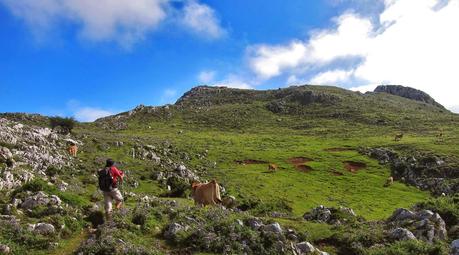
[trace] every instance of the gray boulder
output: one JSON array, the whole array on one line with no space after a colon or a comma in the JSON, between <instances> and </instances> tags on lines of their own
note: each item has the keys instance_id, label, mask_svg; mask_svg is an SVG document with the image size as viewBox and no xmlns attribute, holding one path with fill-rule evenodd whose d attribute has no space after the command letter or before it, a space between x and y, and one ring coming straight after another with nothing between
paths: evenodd
<instances>
[{"instance_id":1,"label":"gray boulder","mask_svg":"<svg viewBox=\"0 0 459 255\"><path fill-rule=\"evenodd\" d=\"M0 244L0 254L10 254L11 251L10 247L6 246L8 245Z\"/></svg>"},{"instance_id":2,"label":"gray boulder","mask_svg":"<svg viewBox=\"0 0 459 255\"><path fill-rule=\"evenodd\" d=\"M252 218L247 220L247 224L250 225L248 226L254 230L257 230L264 226L263 222L260 220L256 218Z\"/></svg>"},{"instance_id":3,"label":"gray boulder","mask_svg":"<svg viewBox=\"0 0 459 255\"><path fill-rule=\"evenodd\" d=\"M36 207L41 205L44 206L60 206L62 202L60 198L57 196L53 195L49 196L45 193L41 191L39 191L34 195L27 198L25 200L21 205L21 208L28 209L32 209Z\"/></svg>"},{"instance_id":4,"label":"gray boulder","mask_svg":"<svg viewBox=\"0 0 459 255\"><path fill-rule=\"evenodd\" d=\"M414 234L410 231L404 228L396 228L390 232L390 237L395 240L400 241L411 240L415 240L416 238Z\"/></svg>"},{"instance_id":5,"label":"gray boulder","mask_svg":"<svg viewBox=\"0 0 459 255\"><path fill-rule=\"evenodd\" d=\"M237 203L236 198L233 196L226 196L222 198L222 205L226 207L227 208L232 208L236 207Z\"/></svg>"},{"instance_id":6,"label":"gray boulder","mask_svg":"<svg viewBox=\"0 0 459 255\"><path fill-rule=\"evenodd\" d=\"M316 250L313 245L308 242L302 242L295 245L295 246L297 254L300 255L313 254Z\"/></svg>"},{"instance_id":7,"label":"gray boulder","mask_svg":"<svg viewBox=\"0 0 459 255\"><path fill-rule=\"evenodd\" d=\"M177 223L172 223L167 226L165 231L164 233L164 237L169 240L172 240L176 238L177 233L185 229L184 228L182 225L181 225Z\"/></svg>"},{"instance_id":8,"label":"gray boulder","mask_svg":"<svg viewBox=\"0 0 459 255\"><path fill-rule=\"evenodd\" d=\"M283 231L279 223L276 222L268 225L265 225L263 228L264 231L269 232L278 233L282 233Z\"/></svg>"},{"instance_id":9,"label":"gray boulder","mask_svg":"<svg viewBox=\"0 0 459 255\"><path fill-rule=\"evenodd\" d=\"M403 208L397 208L389 219L389 221L397 221L410 220L415 218L415 214L411 211Z\"/></svg>"},{"instance_id":10,"label":"gray boulder","mask_svg":"<svg viewBox=\"0 0 459 255\"><path fill-rule=\"evenodd\" d=\"M459 255L459 239L457 239L455 240L451 243L451 255Z\"/></svg>"},{"instance_id":11,"label":"gray boulder","mask_svg":"<svg viewBox=\"0 0 459 255\"><path fill-rule=\"evenodd\" d=\"M44 223L36 223L33 228L33 232L44 235L49 235L55 233L55 228L52 224Z\"/></svg>"},{"instance_id":12,"label":"gray boulder","mask_svg":"<svg viewBox=\"0 0 459 255\"><path fill-rule=\"evenodd\" d=\"M439 240L439 241L447 239L447 234L446 225L444 221L438 213L435 213L429 210L412 211L402 208L398 208L388 220L388 223L395 227L412 229L414 235L417 239L425 241L430 243Z\"/></svg>"}]
</instances>

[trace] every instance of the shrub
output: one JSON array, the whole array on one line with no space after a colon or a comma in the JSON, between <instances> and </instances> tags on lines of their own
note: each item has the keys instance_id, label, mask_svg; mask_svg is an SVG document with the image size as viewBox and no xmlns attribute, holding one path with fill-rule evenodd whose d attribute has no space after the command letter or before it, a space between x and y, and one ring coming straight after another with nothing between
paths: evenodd
<instances>
[{"instance_id":1,"label":"shrub","mask_svg":"<svg viewBox=\"0 0 459 255\"><path fill-rule=\"evenodd\" d=\"M440 243L438 243L431 245L427 243L415 240L411 240L409 241L404 241L396 242L387 246L369 249L366 254L373 255L448 255L448 250L447 245Z\"/></svg>"},{"instance_id":2,"label":"shrub","mask_svg":"<svg viewBox=\"0 0 459 255\"><path fill-rule=\"evenodd\" d=\"M58 167L53 166L49 166L46 170L46 174L51 177L55 176L61 173L62 172L61 169L56 168Z\"/></svg>"},{"instance_id":3,"label":"shrub","mask_svg":"<svg viewBox=\"0 0 459 255\"><path fill-rule=\"evenodd\" d=\"M178 177L173 176L173 177L168 178L167 183L171 188L171 190L169 194L169 196L176 197L186 197L187 193L187 192L190 188L190 184L188 183L186 179Z\"/></svg>"},{"instance_id":4,"label":"shrub","mask_svg":"<svg viewBox=\"0 0 459 255\"><path fill-rule=\"evenodd\" d=\"M459 223L459 196L454 197L441 197L429 200L425 202L422 202L416 205L419 209L427 209L438 213L446 223L446 226L452 226Z\"/></svg>"},{"instance_id":5,"label":"shrub","mask_svg":"<svg viewBox=\"0 0 459 255\"><path fill-rule=\"evenodd\" d=\"M76 123L76 121L73 117L71 118L66 118L55 116L57 117L50 117L50 125L53 130L59 127L61 133L66 134L70 133L74 127Z\"/></svg>"}]
</instances>

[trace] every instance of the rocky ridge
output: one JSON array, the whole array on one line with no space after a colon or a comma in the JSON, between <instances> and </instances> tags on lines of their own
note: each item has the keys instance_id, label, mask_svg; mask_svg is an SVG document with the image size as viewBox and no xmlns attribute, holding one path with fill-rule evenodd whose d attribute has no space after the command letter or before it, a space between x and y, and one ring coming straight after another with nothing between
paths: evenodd
<instances>
[{"instance_id":1,"label":"rocky ridge","mask_svg":"<svg viewBox=\"0 0 459 255\"><path fill-rule=\"evenodd\" d=\"M74 164L73 160L67 152L67 144L69 137L54 132L48 128L29 126L2 118L0 118L0 167L1 172L0 177L0 190L4 189L9 190L22 185L37 176L47 179L46 170L50 167L54 167L60 169L64 167L70 167Z\"/></svg>"},{"instance_id":2,"label":"rocky ridge","mask_svg":"<svg viewBox=\"0 0 459 255\"><path fill-rule=\"evenodd\" d=\"M376 87L374 91L375 92L382 93L386 93L406 98L413 100L422 102L444 109L444 107L440 104L435 101L431 96L424 92L410 87L407 87L399 85L381 85L377 87Z\"/></svg>"}]
</instances>

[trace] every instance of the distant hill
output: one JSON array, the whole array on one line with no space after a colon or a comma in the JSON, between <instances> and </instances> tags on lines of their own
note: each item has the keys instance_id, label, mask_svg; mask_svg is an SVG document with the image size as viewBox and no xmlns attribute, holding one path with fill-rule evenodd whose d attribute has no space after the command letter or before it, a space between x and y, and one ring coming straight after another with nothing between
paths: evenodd
<instances>
[{"instance_id":1,"label":"distant hill","mask_svg":"<svg viewBox=\"0 0 459 255\"><path fill-rule=\"evenodd\" d=\"M322 86L305 85L269 90L259 90L239 89L223 87L199 86L192 89L179 98L175 104L161 107L151 107L141 105L130 111L100 119L95 122L117 129L127 128L129 122L137 122L144 123L155 120L167 120L176 119L177 123L188 123L188 127L198 126L213 127L220 129L234 129L249 128L257 126L270 126L274 123L287 128L300 129L325 126L339 127L358 124L365 125L390 126L403 129L420 128L424 125L430 126L434 123L447 122L458 119L458 117L442 107L428 100L429 96L423 92L412 93L415 95L426 95L417 100L409 99L409 93L404 97L390 93L377 93L373 92L364 94L332 86ZM334 124L323 124L330 121Z\"/></svg>"}]
</instances>

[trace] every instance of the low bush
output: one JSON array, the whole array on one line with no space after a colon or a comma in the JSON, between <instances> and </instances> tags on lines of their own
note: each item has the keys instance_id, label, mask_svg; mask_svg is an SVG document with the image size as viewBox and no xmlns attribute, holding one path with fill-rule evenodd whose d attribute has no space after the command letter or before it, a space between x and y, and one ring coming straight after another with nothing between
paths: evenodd
<instances>
[{"instance_id":1,"label":"low bush","mask_svg":"<svg viewBox=\"0 0 459 255\"><path fill-rule=\"evenodd\" d=\"M447 245L443 243L428 244L424 242L415 240L411 240L409 241L401 241L391 244L380 247L371 248L366 251L366 254L371 255L449 255L448 249L449 250Z\"/></svg>"},{"instance_id":2,"label":"low bush","mask_svg":"<svg viewBox=\"0 0 459 255\"><path fill-rule=\"evenodd\" d=\"M59 129L59 132L65 134L71 133L77 122L76 121L74 118L69 118L61 117L55 116L57 117L50 117L50 125L53 130Z\"/></svg>"}]
</instances>

